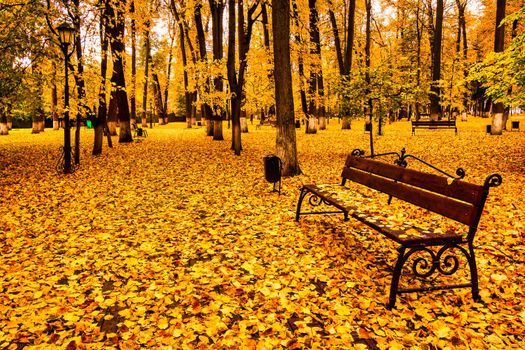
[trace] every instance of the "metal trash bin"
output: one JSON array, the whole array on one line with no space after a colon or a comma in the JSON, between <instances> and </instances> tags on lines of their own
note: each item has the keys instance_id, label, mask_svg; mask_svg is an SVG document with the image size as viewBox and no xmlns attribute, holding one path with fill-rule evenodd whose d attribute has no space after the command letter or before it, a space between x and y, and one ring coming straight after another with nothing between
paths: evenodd
<instances>
[{"instance_id":1,"label":"metal trash bin","mask_svg":"<svg viewBox=\"0 0 525 350\"><path fill-rule=\"evenodd\" d=\"M282 166L282 162L280 158L276 155L270 154L263 158L264 163L264 167L265 177L266 181L273 183L273 188L272 192L278 192L280 195L281 186ZM276 191L276 185L277 181L279 183L279 187Z\"/></svg>"}]
</instances>

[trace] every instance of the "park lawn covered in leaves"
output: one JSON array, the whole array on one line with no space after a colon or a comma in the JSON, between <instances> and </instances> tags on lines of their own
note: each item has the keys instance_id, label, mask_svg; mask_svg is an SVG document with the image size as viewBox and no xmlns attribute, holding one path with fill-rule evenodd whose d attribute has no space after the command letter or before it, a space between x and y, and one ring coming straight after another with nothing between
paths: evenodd
<instances>
[{"instance_id":1,"label":"park lawn covered in leaves","mask_svg":"<svg viewBox=\"0 0 525 350\"><path fill-rule=\"evenodd\" d=\"M326 130L310 136L298 131L298 152L303 175L283 180L283 195L268 192L272 186L264 181L262 157L274 151L275 129L268 126L243 135L243 156L235 157L230 151L229 130L225 129L226 141L212 142L200 127L189 130L174 124L154 128L142 142L117 145L97 158L89 156L93 131L82 129L82 165L76 173L64 177L54 170L63 133L49 130L34 136L27 130L13 130L0 141L0 347L9 349L36 348L136 349L141 348L322 348L424 348L522 348L525 343L525 262L523 204L525 200L525 132L508 132L499 137L484 134L486 119L460 123L458 136L451 130L418 130L412 137L409 123L405 121L386 126L385 135L376 139L376 152L398 151L402 148L452 173L459 165L466 170L466 181L482 184L486 176L494 171L503 175L503 185L491 190L475 241L482 303L474 303L469 289L410 294L399 297L394 311L385 308L397 245L353 220L344 223L341 216L308 216L295 223L295 204L302 183L337 183L346 155L354 148L368 149L368 135L363 133L363 122L354 122L352 130L342 131L334 119ZM424 213L394 201L389 207L384 195L374 194L375 207L362 209L386 212L391 221L407 215L425 221Z\"/></svg>"}]
</instances>

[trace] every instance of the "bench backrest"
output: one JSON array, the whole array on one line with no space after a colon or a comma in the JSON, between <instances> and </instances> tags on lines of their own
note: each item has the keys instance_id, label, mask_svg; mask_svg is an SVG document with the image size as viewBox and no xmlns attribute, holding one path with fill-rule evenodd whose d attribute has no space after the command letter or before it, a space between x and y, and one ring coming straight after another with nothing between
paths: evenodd
<instances>
[{"instance_id":1,"label":"bench backrest","mask_svg":"<svg viewBox=\"0 0 525 350\"><path fill-rule=\"evenodd\" d=\"M417 121L412 121L412 124L416 126L455 126L457 121L453 120L422 120L424 121L421 120Z\"/></svg>"},{"instance_id":2,"label":"bench backrest","mask_svg":"<svg viewBox=\"0 0 525 350\"><path fill-rule=\"evenodd\" d=\"M475 232L488 192L488 185L481 186L458 180L451 181L446 177L427 173L357 156L349 155L342 173L343 183L347 179L387 194L444 216L469 226Z\"/></svg>"}]
</instances>

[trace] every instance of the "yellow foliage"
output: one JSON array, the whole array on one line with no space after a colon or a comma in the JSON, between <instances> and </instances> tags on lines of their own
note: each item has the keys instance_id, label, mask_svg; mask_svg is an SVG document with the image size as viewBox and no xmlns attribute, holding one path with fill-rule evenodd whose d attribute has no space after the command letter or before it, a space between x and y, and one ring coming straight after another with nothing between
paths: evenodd
<instances>
[{"instance_id":1,"label":"yellow foliage","mask_svg":"<svg viewBox=\"0 0 525 350\"><path fill-rule=\"evenodd\" d=\"M275 128L265 127L243 135L244 149L241 158L231 155L229 134L224 142L211 142L200 128L188 129L173 124L148 130L149 137L141 142L104 150L102 157L91 157L92 130L82 130L82 165L73 175L56 174L55 165L63 133L51 131L32 136L29 130L13 130L0 140L0 348L74 348L172 349L215 348L238 349L310 348L321 349L486 348L520 348L525 340L523 231L525 194L525 133L508 133L499 138L484 135L485 119L459 123L459 132L423 130L413 137L406 121L385 126L386 134L376 140L376 152L407 151L453 173L459 165L466 170L466 181L481 184L487 174L498 171L503 177L503 185L491 191L475 242L482 303L474 303L468 289L402 295L392 311L385 310L391 274L388 268L396 259L395 245L352 219L345 223L340 216L303 217L298 224L294 220L298 191L302 183L337 183L345 157L354 148L368 148L368 135L363 134L363 123L355 120L352 130L342 131L336 120L331 120L327 130L311 136L298 131L298 156L304 175L284 179L282 196L270 192L271 185L264 181L262 158L275 149ZM359 208L385 217L394 224L408 220L420 226L429 224L445 232L454 225L394 200L389 207L386 196L370 192Z\"/></svg>"}]
</instances>

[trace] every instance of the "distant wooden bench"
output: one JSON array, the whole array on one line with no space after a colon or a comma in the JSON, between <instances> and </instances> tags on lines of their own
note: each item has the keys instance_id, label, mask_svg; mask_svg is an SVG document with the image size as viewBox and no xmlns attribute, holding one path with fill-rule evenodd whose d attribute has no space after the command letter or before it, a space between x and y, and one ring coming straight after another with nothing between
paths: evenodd
<instances>
[{"instance_id":1,"label":"distant wooden bench","mask_svg":"<svg viewBox=\"0 0 525 350\"><path fill-rule=\"evenodd\" d=\"M342 174L342 183L333 185L304 185L301 190L297 204L296 221L300 221L300 215L342 213L346 222L350 216L399 244L397 261L393 271L387 308L394 308L397 295L405 293L458 288L471 288L473 299L479 302L478 278L473 246L473 241L490 187L500 186L502 179L500 175L494 174L487 177L483 185L477 185L443 176L405 168L407 162L398 162L401 166L382 162L357 155L348 155ZM356 191L345 186L348 180L386 194L404 201L451 219L467 226L466 235L461 232L442 232L438 229L416 227L408 223L401 224L392 222L376 213L368 213L364 205L356 206ZM435 285L403 289L398 288L403 266L412 257L412 276L423 279L428 282L427 278L436 273L447 276L454 274L459 267L459 259L454 253L465 256L469 266L470 283L446 285ZM303 212L301 208L306 195L311 195L307 201L313 208L325 206L327 210ZM425 253L425 257L417 256Z\"/></svg>"},{"instance_id":2,"label":"distant wooden bench","mask_svg":"<svg viewBox=\"0 0 525 350\"><path fill-rule=\"evenodd\" d=\"M265 121L256 125L256 130L260 129L262 126L267 125L275 127L276 125L276 121L270 120L265 120Z\"/></svg>"},{"instance_id":3,"label":"distant wooden bench","mask_svg":"<svg viewBox=\"0 0 525 350\"><path fill-rule=\"evenodd\" d=\"M415 135L415 130L416 128L439 129L454 129L457 136L457 130L456 121L455 119L453 120L424 120L412 121L412 134Z\"/></svg>"}]
</instances>

